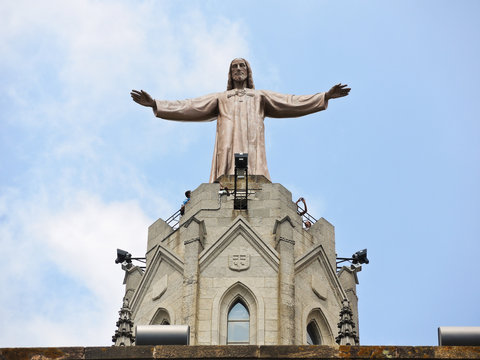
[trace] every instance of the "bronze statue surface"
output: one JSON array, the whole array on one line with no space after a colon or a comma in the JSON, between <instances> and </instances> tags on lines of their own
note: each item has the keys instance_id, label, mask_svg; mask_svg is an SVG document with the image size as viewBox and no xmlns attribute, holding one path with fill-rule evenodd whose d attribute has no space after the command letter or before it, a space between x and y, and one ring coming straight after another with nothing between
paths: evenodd
<instances>
[{"instance_id":1,"label":"bronze statue surface","mask_svg":"<svg viewBox=\"0 0 480 360\"><path fill-rule=\"evenodd\" d=\"M264 117L283 118L298 117L326 109L330 99L347 96L350 90L347 85L337 84L328 91L311 95L294 95L282 94L266 90L255 90L250 65L245 59L234 59L230 65L227 91L205 95L197 98L175 101L155 100L145 91L132 90L131 95L134 101L144 106L152 107L155 116L168 120L183 121L210 121L217 120L216 137L210 177L210 182L215 182L221 175L234 175L234 153L248 153L248 170L250 175L262 175L270 180L266 159L264 129Z\"/></svg>"}]
</instances>

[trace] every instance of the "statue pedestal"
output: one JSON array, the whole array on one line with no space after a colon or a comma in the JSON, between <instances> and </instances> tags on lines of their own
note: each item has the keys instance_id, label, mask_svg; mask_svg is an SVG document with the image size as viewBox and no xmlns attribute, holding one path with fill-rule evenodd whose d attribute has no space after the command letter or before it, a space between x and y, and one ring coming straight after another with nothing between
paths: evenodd
<instances>
[{"instance_id":1,"label":"statue pedestal","mask_svg":"<svg viewBox=\"0 0 480 360\"><path fill-rule=\"evenodd\" d=\"M342 302L347 297L352 304L354 322L358 325L356 290L356 271L336 271L334 227L322 217L306 231L290 192L280 184L272 183L263 176L249 176L248 210L235 210L233 196L221 191L221 184L233 192L234 176L222 176L219 183L202 184L193 191L177 230L172 229L161 218L149 227L146 270L129 300L135 325L155 324L159 311L170 324L191 325L191 345L223 345L235 340L228 329L236 324L229 322L229 312L239 301L248 311L248 321L243 324L249 345L296 345L307 344L307 328L317 333L312 336L325 345L334 345ZM245 183L236 182L240 189Z\"/></svg>"}]
</instances>

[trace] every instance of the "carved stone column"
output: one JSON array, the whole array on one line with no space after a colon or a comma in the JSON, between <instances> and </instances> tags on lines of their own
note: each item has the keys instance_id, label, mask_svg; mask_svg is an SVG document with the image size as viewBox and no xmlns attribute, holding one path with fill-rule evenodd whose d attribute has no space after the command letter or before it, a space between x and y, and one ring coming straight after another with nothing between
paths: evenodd
<instances>
[{"instance_id":1,"label":"carved stone column","mask_svg":"<svg viewBox=\"0 0 480 360\"><path fill-rule=\"evenodd\" d=\"M278 251L280 260L279 265L279 285L278 289L279 293L279 345L295 345L295 295L294 272L294 255L293 224L288 216L280 221L276 221L273 232L276 236L276 250Z\"/></svg>"},{"instance_id":2,"label":"carved stone column","mask_svg":"<svg viewBox=\"0 0 480 360\"><path fill-rule=\"evenodd\" d=\"M186 229L181 236L185 239L184 244L185 248L184 257L184 269L183 292L182 316L183 324L190 325L190 344L194 346L197 342L197 323L198 301L198 280L199 276L198 261L198 255L203 248L204 244L205 225L203 221L199 221L193 217L186 222L184 226Z\"/></svg>"}]
</instances>

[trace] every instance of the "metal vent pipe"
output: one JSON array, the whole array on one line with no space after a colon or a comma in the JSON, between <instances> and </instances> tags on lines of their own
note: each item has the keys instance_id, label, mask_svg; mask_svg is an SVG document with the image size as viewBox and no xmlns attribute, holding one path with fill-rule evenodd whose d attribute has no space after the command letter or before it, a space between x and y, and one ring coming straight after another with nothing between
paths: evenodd
<instances>
[{"instance_id":1,"label":"metal vent pipe","mask_svg":"<svg viewBox=\"0 0 480 360\"><path fill-rule=\"evenodd\" d=\"M138 345L189 345L190 335L190 327L187 325L137 325L135 328L136 335L135 344Z\"/></svg>"},{"instance_id":2,"label":"metal vent pipe","mask_svg":"<svg viewBox=\"0 0 480 360\"><path fill-rule=\"evenodd\" d=\"M445 327L438 327L438 340L439 346L480 346L480 327L452 327L449 326Z\"/></svg>"}]
</instances>

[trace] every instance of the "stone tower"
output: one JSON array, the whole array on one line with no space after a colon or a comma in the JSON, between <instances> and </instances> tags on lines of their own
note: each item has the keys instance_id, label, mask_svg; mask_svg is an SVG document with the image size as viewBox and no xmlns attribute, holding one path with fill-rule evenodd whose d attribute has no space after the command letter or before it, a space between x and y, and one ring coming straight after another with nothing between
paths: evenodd
<instances>
[{"instance_id":1,"label":"stone tower","mask_svg":"<svg viewBox=\"0 0 480 360\"><path fill-rule=\"evenodd\" d=\"M263 345L314 344L333 345L338 334L337 326L344 299L348 299L352 310L352 320L358 330L358 317L356 288L358 267L344 267L337 272L334 227L323 217L306 230L290 192L280 184L272 183L262 176L248 176L248 210L235 210L234 196L225 194L218 183L202 184L194 190L177 227L172 227L160 218L149 227L145 271L136 266L124 267L126 292L135 325L158 324L190 324L190 345L249 344ZM233 189L233 176L223 176L220 180L223 186Z\"/></svg>"}]
</instances>

